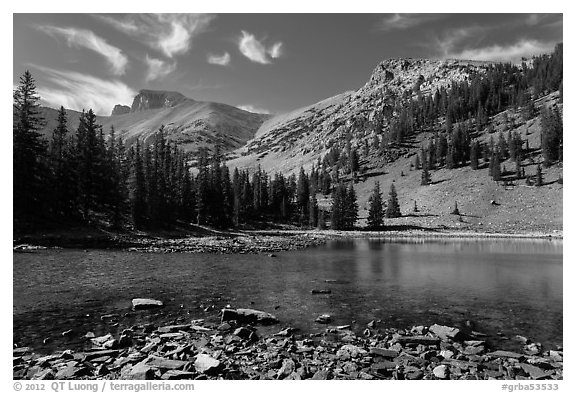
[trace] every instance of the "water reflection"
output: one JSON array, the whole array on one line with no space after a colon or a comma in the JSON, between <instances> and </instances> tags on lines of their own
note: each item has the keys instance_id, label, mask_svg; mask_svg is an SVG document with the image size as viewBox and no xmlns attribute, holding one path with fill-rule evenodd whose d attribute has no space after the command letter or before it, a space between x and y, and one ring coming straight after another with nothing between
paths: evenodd
<instances>
[{"instance_id":1,"label":"water reflection","mask_svg":"<svg viewBox=\"0 0 576 393\"><path fill-rule=\"evenodd\" d=\"M144 254L109 251L48 251L26 254L14 254L14 334L17 339L42 339L65 330L72 324L80 330L94 330L94 323L104 333L111 329L98 319L104 313L128 312L132 297L155 297L165 301L167 307L158 315L130 313L117 329L152 318L159 323L207 316L200 306L214 305L217 309L227 305L258 308L275 313L283 322L307 331L322 331L325 327L313 323L314 318L321 313L333 314L336 324L348 324L355 320L360 331L371 319L381 319L390 325L401 325L439 323L462 325L468 320L474 321L479 329L495 336L497 332L526 335L551 346L562 342L562 241L491 240L455 241L420 239L417 243L405 240L398 242L383 240L337 241L318 248L281 253L275 258L259 255ZM311 295L311 289L331 289L331 295Z\"/></svg>"}]
</instances>

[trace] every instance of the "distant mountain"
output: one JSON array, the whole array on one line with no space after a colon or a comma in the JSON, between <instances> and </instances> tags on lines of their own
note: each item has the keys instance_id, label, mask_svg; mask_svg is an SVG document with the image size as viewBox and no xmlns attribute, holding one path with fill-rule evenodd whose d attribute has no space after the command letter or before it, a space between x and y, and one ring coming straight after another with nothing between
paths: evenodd
<instances>
[{"instance_id":1,"label":"distant mountain","mask_svg":"<svg viewBox=\"0 0 576 393\"><path fill-rule=\"evenodd\" d=\"M128 143L132 143L138 138L145 141L151 136L155 134L161 125L165 125L165 129L168 139L175 142L186 151L197 152L199 148L204 147L212 150L215 145L219 145L223 152L239 148L254 136L256 131L264 121L268 119L269 115L251 113L229 105L218 103L196 101L177 92L146 90L142 90L135 96L131 107L116 104L110 116L99 116L98 121L104 128L106 134L113 125L117 133ZM50 108L43 108L43 114L47 122L46 126L42 132L49 136L56 125L57 110ZM69 118L69 129L75 130L78 125L80 112L68 110Z\"/></svg>"}]
</instances>

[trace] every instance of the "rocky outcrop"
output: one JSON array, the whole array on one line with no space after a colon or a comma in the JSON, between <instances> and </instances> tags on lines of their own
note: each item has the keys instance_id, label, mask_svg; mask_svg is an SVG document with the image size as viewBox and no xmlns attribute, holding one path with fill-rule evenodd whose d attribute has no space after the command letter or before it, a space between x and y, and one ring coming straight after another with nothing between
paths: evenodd
<instances>
[{"instance_id":1,"label":"rocky outcrop","mask_svg":"<svg viewBox=\"0 0 576 393\"><path fill-rule=\"evenodd\" d=\"M144 111L144 110L170 108L175 106L187 100L194 101L177 92L148 90L141 90L138 95L136 95L132 103L131 112Z\"/></svg>"},{"instance_id":2,"label":"rocky outcrop","mask_svg":"<svg viewBox=\"0 0 576 393\"><path fill-rule=\"evenodd\" d=\"M111 114L112 116L116 116L125 114L129 113L131 109L129 106L117 104L113 109Z\"/></svg>"}]
</instances>

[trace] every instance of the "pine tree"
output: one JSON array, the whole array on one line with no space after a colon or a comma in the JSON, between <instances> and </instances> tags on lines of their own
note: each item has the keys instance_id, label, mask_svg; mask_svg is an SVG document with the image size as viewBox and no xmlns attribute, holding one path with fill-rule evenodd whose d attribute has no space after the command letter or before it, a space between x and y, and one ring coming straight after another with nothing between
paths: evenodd
<instances>
[{"instance_id":1,"label":"pine tree","mask_svg":"<svg viewBox=\"0 0 576 393\"><path fill-rule=\"evenodd\" d=\"M542 116L541 120L542 124L542 152L544 159L544 166L550 166L555 161L559 159L559 147L562 142L563 123L561 115L557 107L554 109L544 109L542 112Z\"/></svg>"},{"instance_id":2,"label":"pine tree","mask_svg":"<svg viewBox=\"0 0 576 393\"><path fill-rule=\"evenodd\" d=\"M345 209L346 189L342 183L338 183L332 195L331 222L331 228L335 230L340 230L345 228Z\"/></svg>"},{"instance_id":3,"label":"pine tree","mask_svg":"<svg viewBox=\"0 0 576 393\"><path fill-rule=\"evenodd\" d=\"M383 226L384 212L382 196L380 189L380 185L378 181L376 181L371 195L369 198L369 209L368 213L367 222L368 228L375 229L379 228Z\"/></svg>"},{"instance_id":4,"label":"pine tree","mask_svg":"<svg viewBox=\"0 0 576 393\"><path fill-rule=\"evenodd\" d=\"M323 230L326 228L325 215L325 211L323 210L319 210L318 217L317 229L322 230Z\"/></svg>"},{"instance_id":5,"label":"pine tree","mask_svg":"<svg viewBox=\"0 0 576 393\"><path fill-rule=\"evenodd\" d=\"M316 227L318 224L319 217L318 216L318 204L315 191L310 195L309 202L309 206L308 210L309 214L309 218L308 225L312 228Z\"/></svg>"},{"instance_id":6,"label":"pine tree","mask_svg":"<svg viewBox=\"0 0 576 393\"><path fill-rule=\"evenodd\" d=\"M135 149L133 152L132 168L131 168L129 184L129 195L132 220L135 228L140 229L144 226L145 222L146 209L145 194L145 178L141 150L140 141L137 139Z\"/></svg>"},{"instance_id":7,"label":"pine tree","mask_svg":"<svg viewBox=\"0 0 576 393\"><path fill-rule=\"evenodd\" d=\"M45 179L46 171L45 165L46 145L38 131L45 123L40 111L39 97L36 90L35 81L30 72L26 71L20 78L20 83L13 93L13 199L15 214L14 218L24 215L32 216L43 211L43 198L44 188L43 179Z\"/></svg>"},{"instance_id":8,"label":"pine tree","mask_svg":"<svg viewBox=\"0 0 576 393\"><path fill-rule=\"evenodd\" d=\"M396 191L394 184L392 182L390 189L387 204L385 211L385 218L395 218L401 216L400 208Z\"/></svg>"},{"instance_id":9,"label":"pine tree","mask_svg":"<svg viewBox=\"0 0 576 393\"><path fill-rule=\"evenodd\" d=\"M457 201L455 201L455 203L453 211L452 210L451 214L456 215L460 215L460 213L458 207Z\"/></svg>"},{"instance_id":10,"label":"pine tree","mask_svg":"<svg viewBox=\"0 0 576 393\"><path fill-rule=\"evenodd\" d=\"M344 229L350 230L353 229L358 217L358 210L357 197L353 185L354 184L350 184L345 194L344 205Z\"/></svg>"},{"instance_id":11,"label":"pine tree","mask_svg":"<svg viewBox=\"0 0 576 393\"><path fill-rule=\"evenodd\" d=\"M209 181L208 158L205 149L199 151L198 166L198 172L196 180L197 187L196 198L197 217L196 221L198 225L203 225L207 223L208 215Z\"/></svg>"},{"instance_id":12,"label":"pine tree","mask_svg":"<svg viewBox=\"0 0 576 393\"><path fill-rule=\"evenodd\" d=\"M490 163L492 170L491 174L494 181L500 181L501 179L501 168L500 153L498 150L493 154L493 158L490 161Z\"/></svg>"},{"instance_id":13,"label":"pine tree","mask_svg":"<svg viewBox=\"0 0 576 393\"><path fill-rule=\"evenodd\" d=\"M421 185L429 185L431 182L431 178L428 167L428 160L425 158L422 163L421 183Z\"/></svg>"},{"instance_id":14,"label":"pine tree","mask_svg":"<svg viewBox=\"0 0 576 393\"><path fill-rule=\"evenodd\" d=\"M479 142L475 140L475 141L472 142L470 150L470 166L473 170L477 170L479 166L479 159L478 161L479 153Z\"/></svg>"},{"instance_id":15,"label":"pine tree","mask_svg":"<svg viewBox=\"0 0 576 393\"><path fill-rule=\"evenodd\" d=\"M299 218L300 225L306 225L308 221L309 217L310 190L310 186L308 177L301 166L298 180L296 193L297 195L297 206Z\"/></svg>"}]
</instances>

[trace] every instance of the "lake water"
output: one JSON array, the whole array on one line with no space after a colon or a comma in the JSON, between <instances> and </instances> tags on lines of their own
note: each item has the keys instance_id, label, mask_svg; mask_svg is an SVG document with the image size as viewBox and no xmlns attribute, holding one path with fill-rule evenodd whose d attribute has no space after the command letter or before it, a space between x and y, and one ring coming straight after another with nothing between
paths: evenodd
<instances>
[{"instance_id":1,"label":"lake water","mask_svg":"<svg viewBox=\"0 0 576 393\"><path fill-rule=\"evenodd\" d=\"M500 346L512 348L516 343L505 338L520 334L541 342L548 349L562 344L562 240L433 240L402 242L363 240L334 241L322 246L296 251L278 253L276 259L266 255L154 254L101 250L49 250L14 254L13 299L14 341L43 352L82 345L79 338L62 338L61 332L71 329L83 336L88 330L98 334L116 333L135 324L153 322L159 325L200 318L217 319L217 310L226 306L254 308L274 313L282 322L272 330L288 325L306 332L321 332L327 327L313 322L320 313L332 314L334 325L352 324L360 333L372 319L381 319L384 326L404 328L435 323L464 327L467 321L472 321L475 330L485 333ZM131 298L150 297L164 301L166 307L157 311L131 311ZM99 317L110 313L121 314L116 325ZM330 289L332 294L312 295L312 289ZM44 346L42 340L51 337L52 342Z\"/></svg>"}]
</instances>

